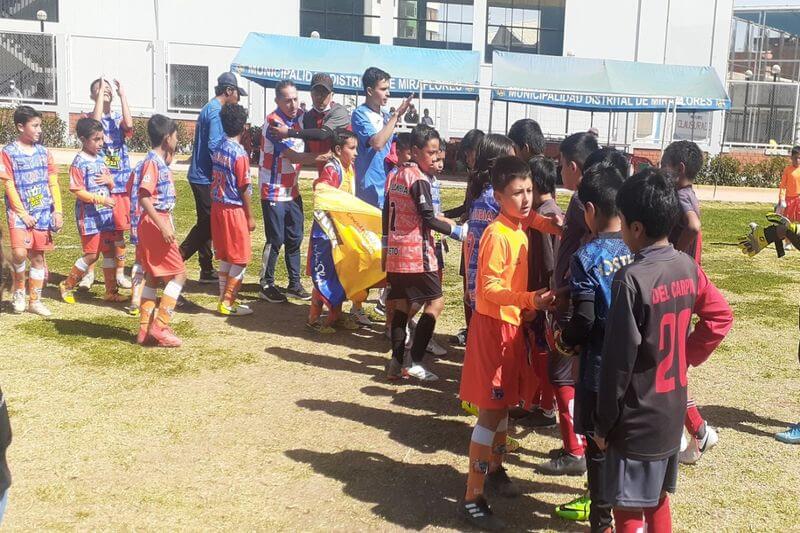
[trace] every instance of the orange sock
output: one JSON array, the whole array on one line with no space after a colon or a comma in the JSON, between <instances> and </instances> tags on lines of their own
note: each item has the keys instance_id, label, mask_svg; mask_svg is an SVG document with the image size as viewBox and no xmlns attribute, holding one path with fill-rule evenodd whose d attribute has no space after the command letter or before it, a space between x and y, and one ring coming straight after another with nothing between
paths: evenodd
<instances>
[{"instance_id":1,"label":"orange sock","mask_svg":"<svg viewBox=\"0 0 800 533\"><path fill-rule=\"evenodd\" d=\"M24 261L18 264L14 263L13 266L13 279L14 291L24 291L26 278L25 276L26 262Z\"/></svg>"},{"instance_id":2,"label":"orange sock","mask_svg":"<svg viewBox=\"0 0 800 533\"><path fill-rule=\"evenodd\" d=\"M180 295L182 289L182 285L174 280L170 280L167 284L162 295L156 318L156 319L160 326L164 327L169 325L173 316L176 303Z\"/></svg>"},{"instance_id":3,"label":"orange sock","mask_svg":"<svg viewBox=\"0 0 800 533\"><path fill-rule=\"evenodd\" d=\"M116 263L114 257L104 257L103 264L103 270L105 289L106 295L112 294L116 294L118 291L116 277Z\"/></svg>"},{"instance_id":4,"label":"orange sock","mask_svg":"<svg viewBox=\"0 0 800 533\"><path fill-rule=\"evenodd\" d=\"M493 439L489 469L490 473L496 471L502 464L503 458L506 453L508 418L506 418L499 423Z\"/></svg>"},{"instance_id":5,"label":"orange sock","mask_svg":"<svg viewBox=\"0 0 800 533\"><path fill-rule=\"evenodd\" d=\"M118 278L124 276L124 269L126 261L126 248L123 232L116 232L114 245L115 267L115 273Z\"/></svg>"},{"instance_id":6,"label":"orange sock","mask_svg":"<svg viewBox=\"0 0 800 533\"><path fill-rule=\"evenodd\" d=\"M80 257L71 268L70 272L65 281L65 288L68 290L72 290L80 281L86 273L89 267L84 258Z\"/></svg>"},{"instance_id":7,"label":"orange sock","mask_svg":"<svg viewBox=\"0 0 800 533\"><path fill-rule=\"evenodd\" d=\"M148 330L150 324L151 318L154 312L156 304L156 290L152 287L143 286L141 297L141 301L139 306L140 312L140 329Z\"/></svg>"},{"instance_id":8,"label":"orange sock","mask_svg":"<svg viewBox=\"0 0 800 533\"><path fill-rule=\"evenodd\" d=\"M143 288L144 288L144 273L141 267L138 263L135 263L132 268L131 307L138 307L141 301Z\"/></svg>"},{"instance_id":9,"label":"orange sock","mask_svg":"<svg viewBox=\"0 0 800 533\"><path fill-rule=\"evenodd\" d=\"M229 272L228 272L226 285L223 297L224 304L228 306L232 306L238 295L244 276L245 266L239 265L231 265Z\"/></svg>"},{"instance_id":10,"label":"orange sock","mask_svg":"<svg viewBox=\"0 0 800 533\"><path fill-rule=\"evenodd\" d=\"M467 480L467 487L465 497L465 501L474 501L483 494L484 482L489 469L489 465L492 453L492 444L494 436L494 431L477 424L473 430L469 451L469 468Z\"/></svg>"},{"instance_id":11,"label":"orange sock","mask_svg":"<svg viewBox=\"0 0 800 533\"><path fill-rule=\"evenodd\" d=\"M29 300L32 302L41 298L41 294L44 283L45 273L45 268L37 268L31 267L29 275Z\"/></svg>"}]
</instances>

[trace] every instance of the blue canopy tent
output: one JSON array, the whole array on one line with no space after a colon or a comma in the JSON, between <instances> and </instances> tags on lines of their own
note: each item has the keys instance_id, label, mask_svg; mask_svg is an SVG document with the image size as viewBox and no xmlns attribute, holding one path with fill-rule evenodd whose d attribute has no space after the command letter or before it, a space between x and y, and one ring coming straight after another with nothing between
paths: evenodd
<instances>
[{"instance_id":1,"label":"blue canopy tent","mask_svg":"<svg viewBox=\"0 0 800 533\"><path fill-rule=\"evenodd\" d=\"M334 90L341 94L362 94L361 76L368 67L375 66L388 72L392 75L390 90L398 96L424 93L441 99L477 99L480 57L478 51L465 51L403 47L258 33L250 32L230 66L232 71L265 87L274 87L277 82L288 78L302 89L308 89L313 73L322 72L330 74L334 83Z\"/></svg>"},{"instance_id":2,"label":"blue canopy tent","mask_svg":"<svg viewBox=\"0 0 800 533\"><path fill-rule=\"evenodd\" d=\"M626 61L523 54L495 50L493 57L492 100L530 104L592 112L666 112L667 116L678 111L692 112L726 110L730 109L730 101L723 85L713 68L705 66L668 65ZM666 136L662 134L662 144Z\"/></svg>"}]
</instances>

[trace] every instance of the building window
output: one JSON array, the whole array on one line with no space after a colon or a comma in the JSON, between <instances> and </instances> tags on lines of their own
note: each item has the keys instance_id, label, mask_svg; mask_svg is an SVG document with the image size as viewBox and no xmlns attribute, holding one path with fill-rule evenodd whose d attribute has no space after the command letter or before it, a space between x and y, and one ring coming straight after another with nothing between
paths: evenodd
<instances>
[{"instance_id":1,"label":"building window","mask_svg":"<svg viewBox=\"0 0 800 533\"><path fill-rule=\"evenodd\" d=\"M171 64L169 68L169 111L199 111L207 102L209 98L208 66L193 65Z\"/></svg>"},{"instance_id":2,"label":"building window","mask_svg":"<svg viewBox=\"0 0 800 533\"><path fill-rule=\"evenodd\" d=\"M472 46L472 37L474 13L473 0L449 0L441 1L419 0L398 0L397 5L394 41L395 45L422 47L470 50Z\"/></svg>"},{"instance_id":3,"label":"building window","mask_svg":"<svg viewBox=\"0 0 800 533\"><path fill-rule=\"evenodd\" d=\"M497 50L550 55L561 55L563 50L563 39L565 0L488 0L487 13L486 62L491 62L493 50Z\"/></svg>"},{"instance_id":4,"label":"building window","mask_svg":"<svg viewBox=\"0 0 800 533\"><path fill-rule=\"evenodd\" d=\"M47 14L47 22L59 22L59 4L58 0L0 0L0 18L37 21L37 11L44 10Z\"/></svg>"},{"instance_id":5,"label":"building window","mask_svg":"<svg viewBox=\"0 0 800 533\"><path fill-rule=\"evenodd\" d=\"M380 9L380 0L300 0L300 35L307 38L314 32L318 32L321 38L337 40L379 43Z\"/></svg>"}]
</instances>

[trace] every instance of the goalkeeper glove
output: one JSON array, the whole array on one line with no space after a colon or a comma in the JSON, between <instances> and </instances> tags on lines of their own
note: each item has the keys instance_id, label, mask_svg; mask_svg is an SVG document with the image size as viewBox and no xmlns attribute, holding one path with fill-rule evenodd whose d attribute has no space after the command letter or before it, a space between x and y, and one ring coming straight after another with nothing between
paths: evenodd
<instances>
[{"instance_id":1,"label":"goalkeeper glove","mask_svg":"<svg viewBox=\"0 0 800 533\"><path fill-rule=\"evenodd\" d=\"M775 226L770 226L763 228L754 222L750 222L750 232L746 235L739 237L739 246L742 252L750 257L752 257L771 244L778 240Z\"/></svg>"},{"instance_id":2,"label":"goalkeeper glove","mask_svg":"<svg viewBox=\"0 0 800 533\"><path fill-rule=\"evenodd\" d=\"M773 224L785 228L787 232L793 233L797 235L800 235L798 224L792 221L786 217L780 214L776 213L769 213L766 215L766 219Z\"/></svg>"}]
</instances>

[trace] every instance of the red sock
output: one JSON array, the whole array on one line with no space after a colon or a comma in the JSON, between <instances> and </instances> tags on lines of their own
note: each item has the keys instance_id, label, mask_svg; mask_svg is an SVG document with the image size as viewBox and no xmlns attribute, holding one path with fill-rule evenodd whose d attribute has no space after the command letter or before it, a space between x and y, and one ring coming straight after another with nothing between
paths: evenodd
<instances>
[{"instance_id":1,"label":"red sock","mask_svg":"<svg viewBox=\"0 0 800 533\"><path fill-rule=\"evenodd\" d=\"M559 412L559 423L562 439L564 449L569 453L576 456L584 456L584 449L582 444L574 430L573 414L574 392L574 386L570 385L555 386L555 394Z\"/></svg>"},{"instance_id":2,"label":"red sock","mask_svg":"<svg viewBox=\"0 0 800 533\"><path fill-rule=\"evenodd\" d=\"M539 385L538 389L539 395L539 405L542 410L551 411L556 407L554 389L549 380L547 370L547 351L541 352L538 351L533 354L536 373L539 378Z\"/></svg>"},{"instance_id":3,"label":"red sock","mask_svg":"<svg viewBox=\"0 0 800 533\"><path fill-rule=\"evenodd\" d=\"M642 511L640 510L633 511L614 508L613 510L614 524L616 533L644 533L644 519Z\"/></svg>"},{"instance_id":4,"label":"red sock","mask_svg":"<svg viewBox=\"0 0 800 533\"><path fill-rule=\"evenodd\" d=\"M671 533L672 529L671 518L671 513L669 496L665 495L659 502L658 507L644 509L644 515L648 533Z\"/></svg>"},{"instance_id":5,"label":"red sock","mask_svg":"<svg viewBox=\"0 0 800 533\"><path fill-rule=\"evenodd\" d=\"M695 402L692 398L687 401L687 409L685 417L685 426L690 435L696 436L705 423L704 420L700 414Z\"/></svg>"}]
</instances>

